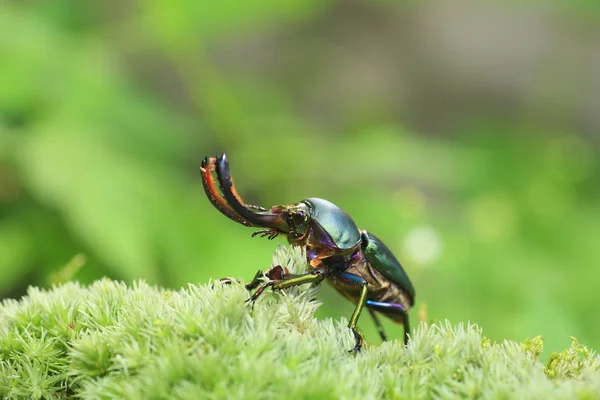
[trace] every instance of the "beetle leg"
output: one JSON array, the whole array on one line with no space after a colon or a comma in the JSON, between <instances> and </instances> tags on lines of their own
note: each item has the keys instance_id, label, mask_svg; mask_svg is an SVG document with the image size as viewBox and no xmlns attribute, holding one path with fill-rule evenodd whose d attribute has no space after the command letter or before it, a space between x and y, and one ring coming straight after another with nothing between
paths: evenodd
<instances>
[{"instance_id":1,"label":"beetle leg","mask_svg":"<svg viewBox=\"0 0 600 400\"><path fill-rule=\"evenodd\" d=\"M260 284L262 281L261 277L262 278L264 277L264 273L262 270L258 270L251 282L247 283L244 287L249 291L256 289Z\"/></svg>"},{"instance_id":2,"label":"beetle leg","mask_svg":"<svg viewBox=\"0 0 600 400\"><path fill-rule=\"evenodd\" d=\"M254 289L260 284L261 280L260 278L263 276L263 272L260 269L255 276L252 281L245 285L245 288L249 291L253 290ZM218 280L220 281L219 282L225 285L227 285L232 284L235 280L235 282L240 283L240 281L234 278L222 278ZM214 286L213 284L213 288L214 290Z\"/></svg>"},{"instance_id":3,"label":"beetle leg","mask_svg":"<svg viewBox=\"0 0 600 400\"><path fill-rule=\"evenodd\" d=\"M285 268L278 265L266 272L259 269L251 281L244 286L249 291L256 289L263 282L263 278L265 277L271 280L278 280L283 279L284 274L289 274L289 271ZM223 284L230 284L234 281L239 282L237 279L231 278L222 278L218 280Z\"/></svg>"},{"instance_id":4,"label":"beetle leg","mask_svg":"<svg viewBox=\"0 0 600 400\"><path fill-rule=\"evenodd\" d=\"M277 265L265 273L264 271L258 270L254 277L252 281L245 285L245 288L250 291L255 289L264 282L265 277L273 281L282 280L286 274L289 275L289 271L287 268Z\"/></svg>"},{"instance_id":5,"label":"beetle leg","mask_svg":"<svg viewBox=\"0 0 600 400\"><path fill-rule=\"evenodd\" d=\"M383 326L379 318L373 309L369 307L367 307L367 308L371 315L382 340L383 342L387 341L387 337L384 330ZM369 301L366 301L367 305L369 304Z\"/></svg>"},{"instance_id":6,"label":"beetle leg","mask_svg":"<svg viewBox=\"0 0 600 400\"><path fill-rule=\"evenodd\" d=\"M351 352L356 352L360 351L363 343L362 335L356 330L357 322L361 312L367 301L368 289L366 280L360 276L347 272L337 271L330 274L332 279L336 285L340 285L350 287L360 287L360 292L356 307L349 321L348 327L352 332L356 341L355 347L349 351Z\"/></svg>"},{"instance_id":7,"label":"beetle leg","mask_svg":"<svg viewBox=\"0 0 600 400\"><path fill-rule=\"evenodd\" d=\"M251 302L252 304L252 308L254 308L254 305L256 301L262 294L266 288L271 287L274 285L275 281L269 281L267 282L262 284L256 291L252 296L245 301L246 303Z\"/></svg>"},{"instance_id":8,"label":"beetle leg","mask_svg":"<svg viewBox=\"0 0 600 400\"><path fill-rule=\"evenodd\" d=\"M366 305L371 309L386 313L399 314L403 316L404 336L403 340L405 345L408 343L408 339L410 330L408 314L405 307L400 304L380 302L372 301L367 299Z\"/></svg>"},{"instance_id":9,"label":"beetle leg","mask_svg":"<svg viewBox=\"0 0 600 400\"><path fill-rule=\"evenodd\" d=\"M318 269L307 273L298 275L292 274L286 274L281 280L275 281L273 286L273 290L279 290L287 288L301 285L307 283L320 283L324 279L325 275L323 270Z\"/></svg>"},{"instance_id":10,"label":"beetle leg","mask_svg":"<svg viewBox=\"0 0 600 400\"><path fill-rule=\"evenodd\" d=\"M267 288L270 287L274 290L278 290L301 285L307 283L320 283L324 278L324 271L320 270L316 270L308 273L299 275L281 273L281 279L272 279L269 281L262 284L257 290L246 302L250 302L254 303Z\"/></svg>"},{"instance_id":11,"label":"beetle leg","mask_svg":"<svg viewBox=\"0 0 600 400\"><path fill-rule=\"evenodd\" d=\"M361 284L361 294L358 302L354 311L352 315L348 326L351 330L355 337L356 341L355 347L349 351L351 352L356 352L360 351L363 343L363 339L361 335L357 332L356 327L358 319L366 301L368 291L367 286L367 282L363 280Z\"/></svg>"},{"instance_id":12,"label":"beetle leg","mask_svg":"<svg viewBox=\"0 0 600 400\"><path fill-rule=\"evenodd\" d=\"M222 278L218 280L222 285L229 285L233 283L234 281L238 283L240 282L237 279L233 278ZM215 284L211 285L211 289L214 290L215 286L213 285Z\"/></svg>"},{"instance_id":13,"label":"beetle leg","mask_svg":"<svg viewBox=\"0 0 600 400\"><path fill-rule=\"evenodd\" d=\"M272 268L265 274L264 275L271 280L275 280L276 281L284 279L287 276L291 276L290 271L285 267L280 266L282 265L278 265Z\"/></svg>"},{"instance_id":14,"label":"beetle leg","mask_svg":"<svg viewBox=\"0 0 600 400\"><path fill-rule=\"evenodd\" d=\"M232 278L222 278L218 280L220 283L229 285L230 284L234 281L238 283L240 282L236 279Z\"/></svg>"}]
</instances>

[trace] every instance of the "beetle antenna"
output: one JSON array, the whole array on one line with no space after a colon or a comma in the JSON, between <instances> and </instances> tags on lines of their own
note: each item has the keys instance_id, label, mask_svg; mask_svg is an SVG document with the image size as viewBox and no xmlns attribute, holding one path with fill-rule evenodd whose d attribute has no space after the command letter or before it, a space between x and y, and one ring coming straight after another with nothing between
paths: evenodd
<instances>
[{"instance_id":1,"label":"beetle antenna","mask_svg":"<svg viewBox=\"0 0 600 400\"><path fill-rule=\"evenodd\" d=\"M269 241L275 238L279 235L280 232L274 229L265 229L263 230L259 230L253 233L252 233L251 237L255 237L259 234L261 238L264 237L268 237Z\"/></svg>"}]
</instances>

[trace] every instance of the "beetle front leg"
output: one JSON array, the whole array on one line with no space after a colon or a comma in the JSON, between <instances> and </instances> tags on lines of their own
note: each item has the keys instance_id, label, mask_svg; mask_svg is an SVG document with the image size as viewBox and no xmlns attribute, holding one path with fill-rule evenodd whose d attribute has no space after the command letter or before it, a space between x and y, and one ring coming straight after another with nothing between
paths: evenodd
<instances>
[{"instance_id":1,"label":"beetle front leg","mask_svg":"<svg viewBox=\"0 0 600 400\"><path fill-rule=\"evenodd\" d=\"M269 281L278 281L284 279L285 275L291 276L288 269L279 265L277 265L265 273L261 270L258 271L251 282L245 285L246 289L250 291L255 289L264 282L263 277L269 278ZM260 296L260 295L269 285L264 283L260 288L255 294L256 297Z\"/></svg>"},{"instance_id":2,"label":"beetle front leg","mask_svg":"<svg viewBox=\"0 0 600 400\"><path fill-rule=\"evenodd\" d=\"M274 290L278 290L301 285L307 283L320 283L324 278L324 270L316 270L308 273L299 275L287 274L282 274L280 279L272 279L269 281L262 284L256 291L246 302L250 302L254 303L267 288L270 287Z\"/></svg>"},{"instance_id":3,"label":"beetle front leg","mask_svg":"<svg viewBox=\"0 0 600 400\"><path fill-rule=\"evenodd\" d=\"M265 273L263 270L258 270L251 282L247 283L245 287L249 292L257 288L263 282L263 278L266 277L272 280L280 280L285 274L290 272L287 269L278 265L272 268ZM221 278L219 281L224 284L231 284L234 280L239 283L238 279L228 278Z\"/></svg>"},{"instance_id":4,"label":"beetle front leg","mask_svg":"<svg viewBox=\"0 0 600 400\"><path fill-rule=\"evenodd\" d=\"M264 272L262 270L258 270L251 282L247 283L244 287L249 291L250 291L258 287L262 281L262 277L264 276Z\"/></svg>"},{"instance_id":5,"label":"beetle front leg","mask_svg":"<svg viewBox=\"0 0 600 400\"><path fill-rule=\"evenodd\" d=\"M252 281L246 284L245 287L249 292L257 287L258 287L262 280L261 279L263 276L263 271L259 270L255 275ZM239 280L232 278L222 278L218 280L223 284L230 284L234 282L240 283Z\"/></svg>"}]
</instances>

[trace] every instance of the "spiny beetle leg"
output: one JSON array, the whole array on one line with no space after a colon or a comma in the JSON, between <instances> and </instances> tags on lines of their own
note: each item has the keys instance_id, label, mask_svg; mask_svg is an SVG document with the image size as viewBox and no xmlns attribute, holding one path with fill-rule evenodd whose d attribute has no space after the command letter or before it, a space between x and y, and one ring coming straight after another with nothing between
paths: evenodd
<instances>
[{"instance_id":1,"label":"spiny beetle leg","mask_svg":"<svg viewBox=\"0 0 600 400\"><path fill-rule=\"evenodd\" d=\"M367 300L368 290L367 281L362 277L351 273L340 271L335 271L330 273L330 278L337 284L335 285L345 286L349 288L360 288L360 294L354 311L349 321L348 327L352 332L356 341L355 347L349 351L354 352L360 351L363 343L363 338L356 330L357 322L362 310L364 307Z\"/></svg>"},{"instance_id":2,"label":"spiny beetle leg","mask_svg":"<svg viewBox=\"0 0 600 400\"><path fill-rule=\"evenodd\" d=\"M247 283L244 287L249 291L256 289L263 281L262 279L265 275L263 271L262 270L258 270L251 282ZM223 284L230 284L234 281L238 283L240 283L240 281L236 279L232 278L222 278L218 280Z\"/></svg>"},{"instance_id":3,"label":"spiny beetle leg","mask_svg":"<svg viewBox=\"0 0 600 400\"><path fill-rule=\"evenodd\" d=\"M277 281L285 279L288 276L290 276L289 270L285 267L280 266L282 265L277 265L268 271L265 275L271 280Z\"/></svg>"},{"instance_id":4,"label":"spiny beetle leg","mask_svg":"<svg viewBox=\"0 0 600 400\"><path fill-rule=\"evenodd\" d=\"M277 231L273 231L268 237L268 240L272 240L276 238L279 234L281 232Z\"/></svg>"},{"instance_id":5,"label":"spiny beetle leg","mask_svg":"<svg viewBox=\"0 0 600 400\"><path fill-rule=\"evenodd\" d=\"M410 328L409 323L409 319L408 314L405 313L404 316L404 320L403 324L404 330L404 336L403 341L404 345L407 345L408 343Z\"/></svg>"},{"instance_id":6,"label":"spiny beetle leg","mask_svg":"<svg viewBox=\"0 0 600 400\"><path fill-rule=\"evenodd\" d=\"M262 294L266 288L271 287L273 286L275 282L273 281L268 281L260 286L256 291L250 298L245 301L246 303L251 302L252 304L252 308L254 308L254 305L256 301Z\"/></svg>"},{"instance_id":7,"label":"spiny beetle leg","mask_svg":"<svg viewBox=\"0 0 600 400\"><path fill-rule=\"evenodd\" d=\"M252 281L245 285L246 289L250 291L256 289L263 281L264 276L270 280L276 281L281 280L287 275L289 275L289 271L287 268L277 265L269 270L265 273L264 271L260 270L256 273Z\"/></svg>"},{"instance_id":8,"label":"spiny beetle leg","mask_svg":"<svg viewBox=\"0 0 600 400\"><path fill-rule=\"evenodd\" d=\"M249 291L254 290L262 281L262 279L261 279L264 275L262 270L259 270L255 275L252 281L245 285L245 288ZM240 281L234 278L222 278L218 280L220 283L228 285L234 282L240 283ZM214 286L213 284L213 288L214 290Z\"/></svg>"},{"instance_id":9,"label":"spiny beetle leg","mask_svg":"<svg viewBox=\"0 0 600 400\"><path fill-rule=\"evenodd\" d=\"M379 318L374 310L369 307L367 307L367 308L370 313L382 340L383 342L387 341L387 337L384 330L383 326ZM369 301L367 301L368 305Z\"/></svg>"},{"instance_id":10,"label":"spiny beetle leg","mask_svg":"<svg viewBox=\"0 0 600 400\"><path fill-rule=\"evenodd\" d=\"M408 343L409 334L410 330L408 314L405 307L400 304L371 301L373 300L367 300L366 304L368 308L389 314L398 314L402 316L402 321L404 329L404 336L403 341L405 345Z\"/></svg>"},{"instance_id":11,"label":"spiny beetle leg","mask_svg":"<svg viewBox=\"0 0 600 400\"><path fill-rule=\"evenodd\" d=\"M249 291L256 289L261 283L263 278L264 274L262 270L258 270L251 282L250 282L244 286Z\"/></svg>"},{"instance_id":12,"label":"spiny beetle leg","mask_svg":"<svg viewBox=\"0 0 600 400\"><path fill-rule=\"evenodd\" d=\"M354 348L348 351L351 352L359 352L361 349L363 344L363 340L362 336L355 328L351 328L351 330L355 338L356 343Z\"/></svg>"},{"instance_id":13,"label":"spiny beetle leg","mask_svg":"<svg viewBox=\"0 0 600 400\"><path fill-rule=\"evenodd\" d=\"M247 298L246 303L251 301L254 307L254 303L267 287L272 286L278 281L284 280L286 274L289 275L289 271L287 268L277 265L265 273L263 271L259 270L256 274L252 282L246 285L247 290L252 290L259 286L257 291L248 299ZM262 281L262 276L266 276L269 280L269 281L260 285Z\"/></svg>"},{"instance_id":14,"label":"spiny beetle leg","mask_svg":"<svg viewBox=\"0 0 600 400\"><path fill-rule=\"evenodd\" d=\"M240 283L237 279L231 278L222 278L218 280L221 284L226 285L230 285L234 281L238 283ZM215 284L211 285L211 289L214 290L214 285Z\"/></svg>"},{"instance_id":15,"label":"spiny beetle leg","mask_svg":"<svg viewBox=\"0 0 600 400\"><path fill-rule=\"evenodd\" d=\"M252 233L251 237L255 237L259 234L261 238L268 236L268 240L272 240L278 236L280 232L278 230L271 228L272 229L267 229L259 230L253 233Z\"/></svg>"},{"instance_id":16,"label":"spiny beetle leg","mask_svg":"<svg viewBox=\"0 0 600 400\"><path fill-rule=\"evenodd\" d=\"M266 288L270 287L274 290L280 290L308 283L319 283L325 278L325 271L319 269L301 275L285 274L285 272L288 272L286 268L279 266L275 266L268 274L281 274L282 279L275 280L271 280L261 285L257 290L246 302L250 302L254 303L257 299L264 291Z\"/></svg>"}]
</instances>

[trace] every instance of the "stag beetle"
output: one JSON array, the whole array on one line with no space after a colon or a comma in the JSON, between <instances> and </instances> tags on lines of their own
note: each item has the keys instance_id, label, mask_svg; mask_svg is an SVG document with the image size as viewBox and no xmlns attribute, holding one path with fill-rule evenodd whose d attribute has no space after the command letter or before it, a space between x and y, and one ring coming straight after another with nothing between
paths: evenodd
<instances>
[{"instance_id":1,"label":"stag beetle","mask_svg":"<svg viewBox=\"0 0 600 400\"><path fill-rule=\"evenodd\" d=\"M387 338L376 311L381 313L404 326L404 343L407 343L409 331L409 311L415 301L415 290L407 274L389 249L374 235L364 230L359 230L350 216L329 201L318 198L309 198L296 204L275 206L269 209L244 203L234 187L227 157L223 155L204 159L201 168L204 189L209 200L219 211L232 220L246 226L263 228L251 234L272 239L281 234L286 235L290 245L304 246L311 271L305 274L294 275L281 266L275 267L266 275L269 280L263 283L261 270L246 287L257 291L247 300L253 302L269 287L279 290L307 283L319 283L325 279L341 294L356 305L348 325L355 338L355 345L351 352L361 350L363 338L356 328L361 311L365 306L369 311L384 342ZM215 171L222 196L217 191L213 175Z\"/></svg>"}]
</instances>

